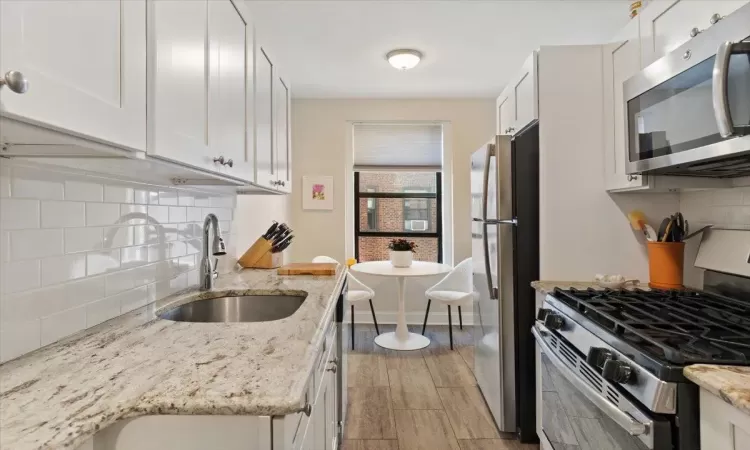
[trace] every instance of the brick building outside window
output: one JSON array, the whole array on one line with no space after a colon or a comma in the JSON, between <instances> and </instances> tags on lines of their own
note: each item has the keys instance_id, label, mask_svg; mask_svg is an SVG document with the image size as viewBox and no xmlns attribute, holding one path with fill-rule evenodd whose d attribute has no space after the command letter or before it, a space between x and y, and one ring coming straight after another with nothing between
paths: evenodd
<instances>
[{"instance_id":1,"label":"brick building outside window","mask_svg":"<svg viewBox=\"0 0 750 450\"><path fill-rule=\"evenodd\" d=\"M407 172L401 171L385 172L355 171L355 212L358 218L355 231L356 249L356 256L359 262L389 259L388 242L394 238L404 238L416 242L418 246L414 260L442 262L441 172Z\"/></svg>"}]
</instances>

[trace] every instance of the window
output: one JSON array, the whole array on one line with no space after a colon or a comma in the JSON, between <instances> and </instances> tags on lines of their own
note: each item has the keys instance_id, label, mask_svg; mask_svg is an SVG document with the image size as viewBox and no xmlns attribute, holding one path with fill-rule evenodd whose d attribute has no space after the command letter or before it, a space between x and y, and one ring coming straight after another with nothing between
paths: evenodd
<instances>
[{"instance_id":1,"label":"window","mask_svg":"<svg viewBox=\"0 0 750 450\"><path fill-rule=\"evenodd\" d=\"M355 171L355 214L357 218L355 230L355 256L360 261L387 260L389 256L388 243L393 238L406 238L417 243L416 260L442 262L441 172L411 172L397 171L391 172Z\"/></svg>"}]
</instances>

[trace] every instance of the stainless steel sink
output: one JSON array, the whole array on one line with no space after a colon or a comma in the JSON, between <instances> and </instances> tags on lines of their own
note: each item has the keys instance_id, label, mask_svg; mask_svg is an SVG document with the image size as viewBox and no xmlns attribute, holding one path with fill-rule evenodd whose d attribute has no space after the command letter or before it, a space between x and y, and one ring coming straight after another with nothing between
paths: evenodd
<instances>
[{"instance_id":1,"label":"stainless steel sink","mask_svg":"<svg viewBox=\"0 0 750 450\"><path fill-rule=\"evenodd\" d=\"M295 295L248 295L250 296L224 297L198 300L178 306L163 312L157 315L162 319L185 322L259 322L279 320L291 316L302 304L306 297Z\"/></svg>"}]
</instances>

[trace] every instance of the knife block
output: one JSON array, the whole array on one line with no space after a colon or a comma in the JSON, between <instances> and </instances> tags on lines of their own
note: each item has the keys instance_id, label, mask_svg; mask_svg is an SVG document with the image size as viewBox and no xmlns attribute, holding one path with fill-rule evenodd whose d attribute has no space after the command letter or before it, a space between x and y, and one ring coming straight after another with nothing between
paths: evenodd
<instances>
[{"instance_id":1,"label":"knife block","mask_svg":"<svg viewBox=\"0 0 750 450\"><path fill-rule=\"evenodd\" d=\"M248 249L238 261L239 264L244 268L274 269L283 266L283 252L275 253L271 252L272 246L271 242L262 237L261 237Z\"/></svg>"}]
</instances>

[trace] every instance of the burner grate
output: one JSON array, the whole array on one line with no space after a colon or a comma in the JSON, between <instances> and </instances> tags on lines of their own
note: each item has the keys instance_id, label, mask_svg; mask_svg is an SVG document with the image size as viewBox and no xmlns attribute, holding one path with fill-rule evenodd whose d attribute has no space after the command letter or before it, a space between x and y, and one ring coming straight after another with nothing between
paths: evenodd
<instances>
[{"instance_id":1,"label":"burner grate","mask_svg":"<svg viewBox=\"0 0 750 450\"><path fill-rule=\"evenodd\" d=\"M750 364L750 300L744 301L697 291L657 291L635 290L631 291L556 289L556 297L573 308L593 322L611 332L637 349L657 358L677 364L712 363L737 364Z\"/></svg>"}]
</instances>

